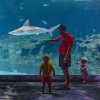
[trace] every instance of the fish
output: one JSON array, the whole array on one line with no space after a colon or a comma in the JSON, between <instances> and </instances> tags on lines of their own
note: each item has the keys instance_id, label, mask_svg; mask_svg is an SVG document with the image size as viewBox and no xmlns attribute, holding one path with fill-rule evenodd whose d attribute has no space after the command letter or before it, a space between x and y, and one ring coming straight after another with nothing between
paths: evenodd
<instances>
[{"instance_id":1,"label":"fish","mask_svg":"<svg viewBox=\"0 0 100 100\"><path fill-rule=\"evenodd\" d=\"M50 5L47 4L43 4L42 6L46 7Z\"/></svg>"},{"instance_id":2,"label":"fish","mask_svg":"<svg viewBox=\"0 0 100 100\"><path fill-rule=\"evenodd\" d=\"M23 26L19 28L12 31L8 32L8 34L13 35L33 35L31 34L39 35L45 33L49 33L51 37L52 35L53 37L52 32L54 31L61 25L59 24L49 29L45 28L38 27L32 26L29 24L29 20L26 20Z\"/></svg>"},{"instance_id":3,"label":"fish","mask_svg":"<svg viewBox=\"0 0 100 100\"><path fill-rule=\"evenodd\" d=\"M42 23L46 25L48 24L47 21L43 20L42 19Z\"/></svg>"}]
</instances>

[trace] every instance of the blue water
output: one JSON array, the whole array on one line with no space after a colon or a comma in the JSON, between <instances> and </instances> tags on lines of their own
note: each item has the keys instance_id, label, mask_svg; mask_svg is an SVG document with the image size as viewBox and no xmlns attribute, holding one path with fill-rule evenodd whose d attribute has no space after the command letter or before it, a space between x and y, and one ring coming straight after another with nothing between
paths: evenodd
<instances>
[{"instance_id":1,"label":"blue water","mask_svg":"<svg viewBox=\"0 0 100 100\"><path fill-rule=\"evenodd\" d=\"M14 36L8 35L8 32L20 27L23 25L26 19L29 19L32 26L44 27L49 29L50 28L58 24L65 24L67 28L67 31L71 33L74 36L75 44L73 48L73 51L72 66L69 73L74 74L80 74L79 66L74 63L81 58L83 56L87 55L90 48L85 50L85 48L82 52L78 52L79 48L80 49L77 45L77 43L82 43L81 39L89 40L87 38L87 37L91 38L92 35L98 35L100 32L100 1L98 0L0 0L0 74L6 75L11 74L23 75L24 74L29 75L27 74L38 75L39 73L39 67L42 61L42 55L46 53L47 53L51 56L51 60L54 66L57 75L59 74L63 75L61 70L58 66L58 51L57 46L58 48L58 43L45 43L41 40L51 38L48 34L46 34L41 37L25 36ZM89 66L91 66L87 69L89 70L89 74L100 74L100 70L99 61L100 63L99 55L100 51L98 48L100 48L100 42L98 42L99 43L95 45L99 45L98 47L96 46L89 56L96 55L97 56L93 59L88 61ZM58 37L59 33L57 29L54 33L53 31L53 37ZM32 43L31 40L35 40ZM78 56L77 58L76 56L76 52ZM95 42L97 42L98 41L96 39ZM97 53L98 51L99 50L99 53ZM95 39L95 37L92 38Z\"/></svg>"}]
</instances>

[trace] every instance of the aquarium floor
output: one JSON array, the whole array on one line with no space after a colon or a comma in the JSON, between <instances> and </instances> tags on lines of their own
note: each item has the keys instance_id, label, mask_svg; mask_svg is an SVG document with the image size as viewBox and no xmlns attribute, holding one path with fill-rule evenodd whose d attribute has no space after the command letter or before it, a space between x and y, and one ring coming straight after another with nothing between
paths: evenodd
<instances>
[{"instance_id":1,"label":"aquarium floor","mask_svg":"<svg viewBox=\"0 0 100 100\"><path fill-rule=\"evenodd\" d=\"M40 83L38 82L0 82L0 100L100 100L100 82L96 82L84 84L82 84L78 82L72 82L71 85L71 90L64 90L59 88L59 87L61 83L59 82L54 82L53 85L52 94L44 93L46 94L41 94L40 89ZM47 89L46 87L46 91L47 93Z\"/></svg>"}]
</instances>

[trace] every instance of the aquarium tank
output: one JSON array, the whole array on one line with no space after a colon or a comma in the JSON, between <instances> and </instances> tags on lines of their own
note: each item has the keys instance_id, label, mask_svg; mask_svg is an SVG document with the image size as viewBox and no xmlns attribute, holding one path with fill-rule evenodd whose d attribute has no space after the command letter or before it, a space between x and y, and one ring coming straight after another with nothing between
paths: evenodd
<instances>
[{"instance_id":1,"label":"aquarium tank","mask_svg":"<svg viewBox=\"0 0 100 100\"><path fill-rule=\"evenodd\" d=\"M54 30L52 36L48 33L48 30L57 25L62 24L66 25L67 29L68 32L73 35L74 39L74 44L72 52L72 58L70 70L70 74L73 75L80 75L80 66L75 63L80 60L80 58L84 56L88 58L87 66L89 74L90 75L100 75L100 0L0 0L0 75L39 75L40 64L43 62L42 58L44 53L45 54L49 54L56 73L56 75L63 75L61 68L59 66L59 55L58 50L59 42L52 42L48 43L43 40L45 40L54 38L58 38L60 34L58 29ZM30 26L43 28L47 29L40 34L36 34L18 35L13 35L8 33L10 32L21 27L26 24L30 25Z\"/></svg>"}]
</instances>

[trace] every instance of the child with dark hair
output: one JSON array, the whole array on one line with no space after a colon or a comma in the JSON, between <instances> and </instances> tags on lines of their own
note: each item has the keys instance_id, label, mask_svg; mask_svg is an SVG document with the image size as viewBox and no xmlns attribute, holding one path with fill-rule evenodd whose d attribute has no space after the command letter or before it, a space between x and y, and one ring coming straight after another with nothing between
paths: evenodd
<instances>
[{"instance_id":1,"label":"child with dark hair","mask_svg":"<svg viewBox=\"0 0 100 100\"><path fill-rule=\"evenodd\" d=\"M49 91L50 94L51 92L52 79L51 78L53 73L55 76L55 72L53 67L50 61L50 58L48 54L45 54L43 57L43 61L45 61L41 64L40 69L40 74L42 77L41 84L42 82L41 91L43 93L44 93L44 89L47 82L48 85Z\"/></svg>"},{"instance_id":2,"label":"child with dark hair","mask_svg":"<svg viewBox=\"0 0 100 100\"><path fill-rule=\"evenodd\" d=\"M86 57L82 57L80 61L76 63L79 64L81 68L80 68L82 75L82 83L86 83L87 78L88 74L86 65L87 61L87 58Z\"/></svg>"}]
</instances>

